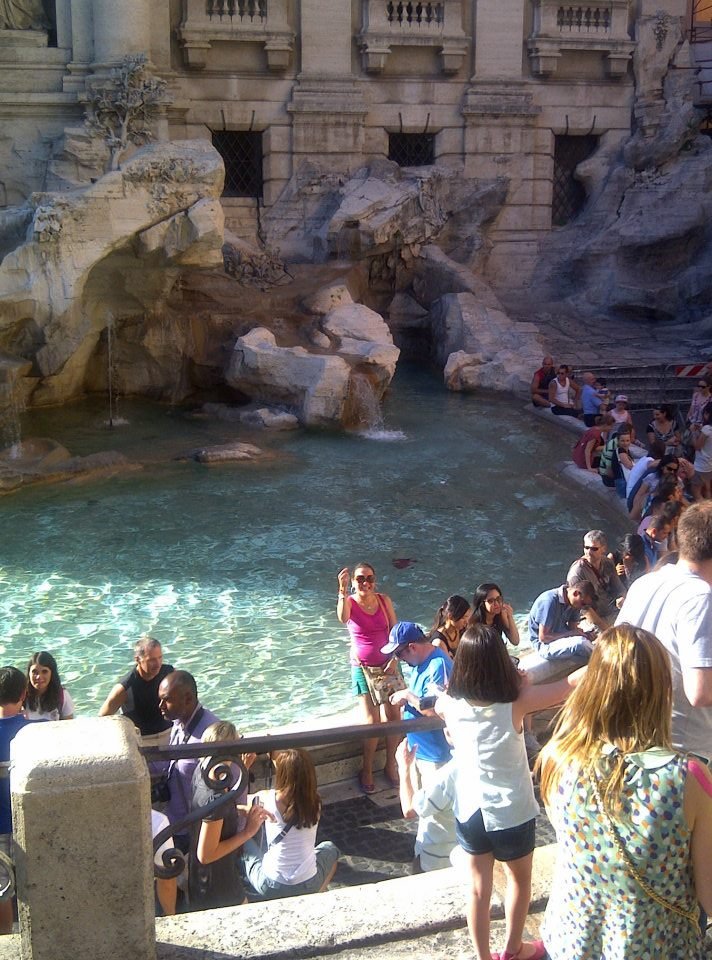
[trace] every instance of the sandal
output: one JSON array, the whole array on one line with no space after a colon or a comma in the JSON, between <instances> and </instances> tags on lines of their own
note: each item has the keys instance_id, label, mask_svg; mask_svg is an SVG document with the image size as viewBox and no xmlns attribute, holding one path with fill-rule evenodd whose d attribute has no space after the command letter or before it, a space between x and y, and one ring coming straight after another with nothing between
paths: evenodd
<instances>
[{"instance_id":1,"label":"sandal","mask_svg":"<svg viewBox=\"0 0 712 960\"><path fill-rule=\"evenodd\" d=\"M544 960L547 956L547 951L543 941L539 940L523 942L516 954L505 950L498 954L492 953L493 960L523 960L520 955L523 947L528 946L533 948L533 952L526 957L526 960Z\"/></svg>"},{"instance_id":2,"label":"sandal","mask_svg":"<svg viewBox=\"0 0 712 960\"><path fill-rule=\"evenodd\" d=\"M390 784L392 786L397 788L400 787L400 778L397 772L394 776L385 769L384 770L384 775L386 779Z\"/></svg>"},{"instance_id":3,"label":"sandal","mask_svg":"<svg viewBox=\"0 0 712 960\"><path fill-rule=\"evenodd\" d=\"M358 776L358 780L361 792L366 795L373 795L376 791L376 785L372 782L368 783L364 781L363 775L363 771L361 771Z\"/></svg>"}]
</instances>

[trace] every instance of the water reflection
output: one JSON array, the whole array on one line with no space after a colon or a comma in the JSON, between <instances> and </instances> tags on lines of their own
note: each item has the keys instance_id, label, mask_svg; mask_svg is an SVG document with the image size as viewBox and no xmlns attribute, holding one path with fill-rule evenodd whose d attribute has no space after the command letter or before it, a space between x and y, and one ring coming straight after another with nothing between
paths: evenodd
<instances>
[{"instance_id":1,"label":"water reflection","mask_svg":"<svg viewBox=\"0 0 712 960\"><path fill-rule=\"evenodd\" d=\"M241 427L186 417L164 408L121 402L130 425L107 436L100 409L85 404L26 417L24 435L52 435L76 454L112 446L133 457L149 455L156 463L142 473L82 486L29 490L0 502L4 531L0 548L0 655L3 661L23 666L33 650L47 648L55 654L81 714L93 712L130 662L130 646L138 634L149 631L164 643L166 659L195 673L205 705L247 730L349 707L346 633L335 619L336 571L362 558L377 566L380 588L391 595L400 616L428 624L448 593L470 594L480 580L498 581L521 617L537 593L562 581L570 561L580 554L580 535L586 528L602 526L613 540L625 531L622 517L602 516L600 503L588 505L556 480L556 466L572 446L569 435L522 414L521 405L499 398L448 395L436 380L417 372L400 371L388 402L384 431L394 433L389 443L354 434L306 433L239 437L268 446L281 456L277 464L212 468L170 459L191 446L234 439ZM392 563L403 557L416 561L406 566Z\"/></svg>"}]
</instances>

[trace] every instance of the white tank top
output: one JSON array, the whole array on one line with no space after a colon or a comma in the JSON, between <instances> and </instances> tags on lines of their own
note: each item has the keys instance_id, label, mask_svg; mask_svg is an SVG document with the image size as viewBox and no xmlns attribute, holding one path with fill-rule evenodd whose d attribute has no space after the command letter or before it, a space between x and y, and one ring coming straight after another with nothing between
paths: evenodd
<instances>
[{"instance_id":1,"label":"white tank top","mask_svg":"<svg viewBox=\"0 0 712 960\"><path fill-rule=\"evenodd\" d=\"M265 876L270 880L288 885L301 883L314 877L317 871L315 848L317 825L300 829L293 825L278 844L271 843L285 827L285 823L277 807L275 789L259 793L265 809L275 816L275 823L265 821L265 827L267 843L272 844L264 855L262 863Z\"/></svg>"},{"instance_id":2,"label":"white tank top","mask_svg":"<svg viewBox=\"0 0 712 960\"><path fill-rule=\"evenodd\" d=\"M454 812L457 820L464 824L480 808L487 831L504 829L520 825L537 816L539 807L536 801L522 732L517 732L512 723L512 703L494 703L484 706L476 706L463 699L456 699L446 696L442 700L447 728L454 745L453 755L456 769Z\"/></svg>"},{"instance_id":3,"label":"white tank top","mask_svg":"<svg viewBox=\"0 0 712 960\"><path fill-rule=\"evenodd\" d=\"M568 406L570 402L569 397L570 381L567 377L563 387L557 377L553 382L555 385L555 404L559 406Z\"/></svg>"}]
</instances>

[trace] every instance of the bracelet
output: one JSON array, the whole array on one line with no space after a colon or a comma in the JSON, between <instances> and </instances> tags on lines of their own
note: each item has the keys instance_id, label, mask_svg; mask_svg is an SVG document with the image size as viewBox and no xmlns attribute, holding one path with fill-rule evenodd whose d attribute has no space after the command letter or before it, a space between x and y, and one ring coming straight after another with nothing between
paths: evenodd
<instances>
[{"instance_id":1,"label":"bracelet","mask_svg":"<svg viewBox=\"0 0 712 960\"><path fill-rule=\"evenodd\" d=\"M341 592L339 592L338 595L337 599L346 599L348 596L348 594Z\"/></svg>"}]
</instances>

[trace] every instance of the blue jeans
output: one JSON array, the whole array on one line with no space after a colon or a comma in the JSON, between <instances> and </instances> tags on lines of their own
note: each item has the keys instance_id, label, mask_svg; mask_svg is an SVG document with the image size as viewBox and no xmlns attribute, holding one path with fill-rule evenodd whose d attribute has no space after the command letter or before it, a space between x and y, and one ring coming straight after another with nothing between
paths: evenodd
<instances>
[{"instance_id":1,"label":"blue jeans","mask_svg":"<svg viewBox=\"0 0 712 960\"><path fill-rule=\"evenodd\" d=\"M318 893L339 858L339 850L331 841L325 841L315 846L316 864L316 874L312 877L297 884L288 884L268 878L264 873L262 861L262 851L254 841L250 840L243 846L242 859L245 877L256 893L267 899L272 899Z\"/></svg>"},{"instance_id":2,"label":"blue jeans","mask_svg":"<svg viewBox=\"0 0 712 960\"><path fill-rule=\"evenodd\" d=\"M581 661L581 665L588 663L593 649L592 641L582 636L575 635L554 640L548 643L539 642L537 646L537 652L542 659L549 660L564 658L569 659L577 659Z\"/></svg>"}]
</instances>

